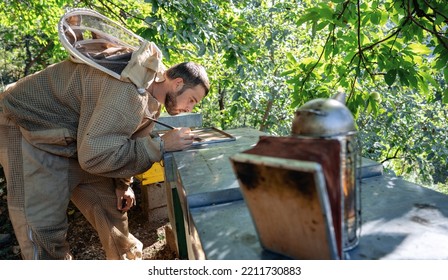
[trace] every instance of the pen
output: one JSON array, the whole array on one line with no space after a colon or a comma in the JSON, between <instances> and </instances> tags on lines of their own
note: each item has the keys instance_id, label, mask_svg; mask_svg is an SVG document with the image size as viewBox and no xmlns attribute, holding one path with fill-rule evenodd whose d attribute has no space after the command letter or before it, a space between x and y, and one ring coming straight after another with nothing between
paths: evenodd
<instances>
[{"instance_id":1,"label":"pen","mask_svg":"<svg viewBox=\"0 0 448 280\"><path fill-rule=\"evenodd\" d=\"M168 124L162 122L152 118L150 118L149 117L147 118L155 122L156 123L171 129L175 129L176 128Z\"/></svg>"}]
</instances>

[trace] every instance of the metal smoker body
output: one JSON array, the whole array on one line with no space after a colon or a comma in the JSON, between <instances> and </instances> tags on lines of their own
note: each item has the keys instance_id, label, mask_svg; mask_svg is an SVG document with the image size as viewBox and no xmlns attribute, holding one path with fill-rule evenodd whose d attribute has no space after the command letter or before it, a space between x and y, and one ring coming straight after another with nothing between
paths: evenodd
<instances>
[{"instance_id":1,"label":"metal smoker body","mask_svg":"<svg viewBox=\"0 0 448 280\"><path fill-rule=\"evenodd\" d=\"M345 94L337 94L333 98L327 99L320 98L312 100L306 103L296 111L292 126L292 136L303 138L312 138L338 140L341 146L340 165L340 183L341 201L332 203L340 203L341 211L342 246L344 251L352 249L358 245L361 223L360 190L360 186L357 182L357 174L358 151L357 132L353 116L349 110L345 105Z\"/></svg>"}]
</instances>

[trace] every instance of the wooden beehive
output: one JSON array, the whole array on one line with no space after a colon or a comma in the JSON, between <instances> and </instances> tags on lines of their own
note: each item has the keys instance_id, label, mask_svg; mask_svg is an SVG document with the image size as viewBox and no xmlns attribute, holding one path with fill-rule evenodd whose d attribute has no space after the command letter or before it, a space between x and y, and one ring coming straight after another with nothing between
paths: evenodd
<instances>
[{"instance_id":1,"label":"wooden beehive","mask_svg":"<svg viewBox=\"0 0 448 280\"><path fill-rule=\"evenodd\" d=\"M318 139L311 139L292 137L261 136L259 142L252 148L234 156L231 160L243 194L257 229L260 240L265 248L297 259L310 259L343 258L342 232L341 187L340 157L341 145L338 140ZM278 238L282 245L274 248L269 248L263 237L270 227L277 227ZM255 183L249 184L247 179L251 177L258 178ZM252 172L245 172L243 167L252 168ZM333 246L336 246L336 254L327 254L333 251ZM310 252L314 250L322 251L322 254ZM242 162L252 162L249 164L243 165ZM262 186L257 189L249 186ZM307 215L314 218L308 221ZM330 249L323 250L320 245ZM308 243L305 249L303 243ZM309 164L315 165L312 169Z\"/></svg>"},{"instance_id":2,"label":"wooden beehive","mask_svg":"<svg viewBox=\"0 0 448 280\"><path fill-rule=\"evenodd\" d=\"M265 249L296 259L337 259L338 257L332 221L330 205L326 191L322 169L318 163L241 153L231 157L231 160L247 205L251 214L261 244Z\"/></svg>"}]
</instances>

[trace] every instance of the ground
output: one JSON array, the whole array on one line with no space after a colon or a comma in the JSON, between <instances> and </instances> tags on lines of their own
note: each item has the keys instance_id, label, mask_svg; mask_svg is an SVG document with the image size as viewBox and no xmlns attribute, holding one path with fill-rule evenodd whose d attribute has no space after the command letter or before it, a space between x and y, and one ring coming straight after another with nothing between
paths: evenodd
<instances>
[{"instance_id":1,"label":"ground","mask_svg":"<svg viewBox=\"0 0 448 280\"><path fill-rule=\"evenodd\" d=\"M176 253L167 244L165 236L170 229L168 218L153 222L149 222L147 214L142 211L141 194L139 188L134 188L137 199L137 206L134 206L129 212L129 224L130 232L140 240L144 244L143 255L143 260L172 260L177 258ZM105 256L104 251L101 246L98 236L91 226L77 209L71 203L67 212L69 220L69 227L67 239L71 248L71 252L75 259L80 260L104 260ZM0 181L0 260L21 260L20 250L9 219L7 208L7 201L6 184Z\"/></svg>"}]
</instances>

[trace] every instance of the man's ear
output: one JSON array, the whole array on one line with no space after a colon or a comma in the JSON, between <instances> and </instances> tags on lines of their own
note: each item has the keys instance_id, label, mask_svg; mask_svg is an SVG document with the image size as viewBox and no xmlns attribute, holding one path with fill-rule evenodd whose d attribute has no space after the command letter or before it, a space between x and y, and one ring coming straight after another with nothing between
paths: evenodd
<instances>
[{"instance_id":1,"label":"man's ear","mask_svg":"<svg viewBox=\"0 0 448 280\"><path fill-rule=\"evenodd\" d=\"M176 91L180 91L182 88L184 84L184 82L182 78L179 77L175 79L174 82Z\"/></svg>"}]
</instances>

